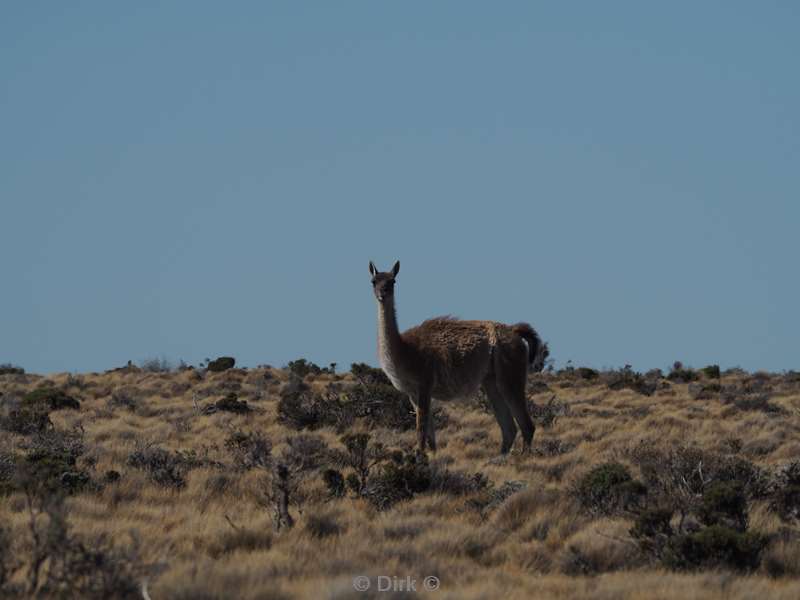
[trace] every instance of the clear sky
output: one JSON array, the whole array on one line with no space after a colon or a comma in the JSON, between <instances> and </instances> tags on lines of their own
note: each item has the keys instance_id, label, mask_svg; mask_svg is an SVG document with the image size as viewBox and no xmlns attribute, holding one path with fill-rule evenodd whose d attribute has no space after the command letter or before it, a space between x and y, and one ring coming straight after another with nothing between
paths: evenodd
<instances>
[{"instance_id":1,"label":"clear sky","mask_svg":"<svg viewBox=\"0 0 800 600\"><path fill-rule=\"evenodd\" d=\"M800 368L798 347L800 184L800 5L795 2L168 2L7 2L0 4L0 359L36 372L101 370L155 356L194 363L228 353L246 367L306 357L318 363L376 362L376 309L367 271L370 258L385 270L399 258L398 315L402 329L439 314L533 324L550 344L556 361L603 367L667 368L673 361L772 370Z\"/></svg>"}]
</instances>

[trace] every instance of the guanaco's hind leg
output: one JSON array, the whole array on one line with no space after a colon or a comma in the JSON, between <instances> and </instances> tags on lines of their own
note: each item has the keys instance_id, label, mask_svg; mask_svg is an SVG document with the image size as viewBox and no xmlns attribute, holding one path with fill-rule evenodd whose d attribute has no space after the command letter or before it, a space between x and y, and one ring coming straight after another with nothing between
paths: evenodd
<instances>
[{"instance_id":1,"label":"guanaco's hind leg","mask_svg":"<svg viewBox=\"0 0 800 600\"><path fill-rule=\"evenodd\" d=\"M517 427L509 407L505 400L498 389L493 375L489 375L484 381L482 385L485 392L492 407L496 419L501 430L502 435L501 454L507 454L513 445L517 432Z\"/></svg>"},{"instance_id":2,"label":"guanaco's hind leg","mask_svg":"<svg viewBox=\"0 0 800 600\"><path fill-rule=\"evenodd\" d=\"M521 432L523 440L523 452L529 452L535 430L535 426L528 411L526 399L527 367L527 352L521 343L497 348L494 354L495 379L498 388Z\"/></svg>"}]
</instances>

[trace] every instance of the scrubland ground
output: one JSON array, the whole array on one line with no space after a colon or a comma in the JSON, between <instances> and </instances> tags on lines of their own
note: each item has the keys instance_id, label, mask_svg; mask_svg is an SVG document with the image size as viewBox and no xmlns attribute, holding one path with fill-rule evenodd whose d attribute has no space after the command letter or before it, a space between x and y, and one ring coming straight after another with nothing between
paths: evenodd
<instances>
[{"instance_id":1,"label":"scrubland ground","mask_svg":"<svg viewBox=\"0 0 800 600\"><path fill-rule=\"evenodd\" d=\"M699 372L678 367L669 375L572 369L530 376L529 394L537 424L532 454L499 456L500 431L481 399L437 405L437 452L425 459L414 456L413 414L376 373L365 368L339 375L295 364L293 369L230 369L218 373L195 368L161 374L131 367L101 374L0 374L0 525L0 585L6 597L141 597L143 581L152 600L239 598L509 598L799 598L800 586L800 378L794 373ZM425 590L426 576L438 578L438 590ZM368 591L353 587L357 576L367 577ZM416 582L416 592L399 589L408 577Z\"/></svg>"}]
</instances>

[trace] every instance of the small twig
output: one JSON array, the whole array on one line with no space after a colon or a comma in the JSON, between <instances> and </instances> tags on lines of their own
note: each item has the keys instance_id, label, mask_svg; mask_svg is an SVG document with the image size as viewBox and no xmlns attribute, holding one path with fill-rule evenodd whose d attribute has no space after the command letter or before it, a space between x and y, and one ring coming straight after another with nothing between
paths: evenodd
<instances>
[{"instance_id":1,"label":"small twig","mask_svg":"<svg viewBox=\"0 0 800 600\"><path fill-rule=\"evenodd\" d=\"M237 532L241 530L242 528L236 525L226 513L224 517L226 520L231 526Z\"/></svg>"}]
</instances>

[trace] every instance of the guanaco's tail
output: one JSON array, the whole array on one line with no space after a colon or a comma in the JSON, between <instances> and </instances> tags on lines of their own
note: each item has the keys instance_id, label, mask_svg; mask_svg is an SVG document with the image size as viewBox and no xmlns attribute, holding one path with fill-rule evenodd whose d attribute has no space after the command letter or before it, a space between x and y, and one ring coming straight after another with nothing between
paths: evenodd
<instances>
[{"instance_id":1,"label":"guanaco's tail","mask_svg":"<svg viewBox=\"0 0 800 600\"><path fill-rule=\"evenodd\" d=\"M547 344L542 342L540 337L530 324L526 323L518 323L512 327L513 331L527 342L529 350L528 355L529 359L529 363L534 371L541 371L544 367L544 363L549 354L549 350Z\"/></svg>"}]
</instances>

